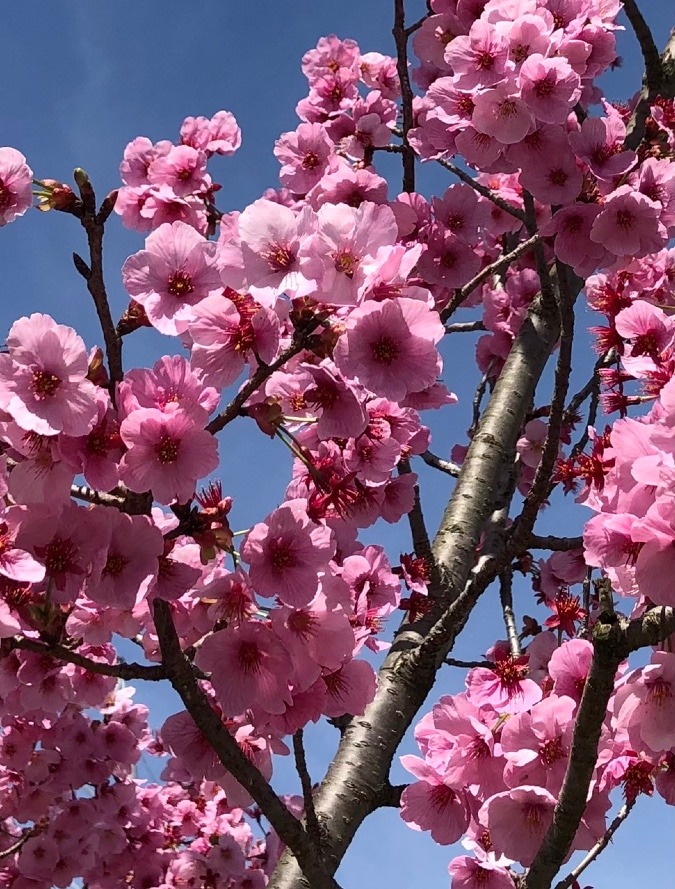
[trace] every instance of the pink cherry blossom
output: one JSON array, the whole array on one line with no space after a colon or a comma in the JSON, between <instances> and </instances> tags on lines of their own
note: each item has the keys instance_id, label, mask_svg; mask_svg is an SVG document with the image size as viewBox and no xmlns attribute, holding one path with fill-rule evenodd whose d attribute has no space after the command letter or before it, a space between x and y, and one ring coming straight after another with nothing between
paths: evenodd
<instances>
[{"instance_id":1,"label":"pink cherry blossom","mask_svg":"<svg viewBox=\"0 0 675 889\"><path fill-rule=\"evenodd\" d=\"M57 324L50 316L37 313L14 322L7 338L8 353L0 354L0 407L9 413L22 429L48 436L63 432L69 435L85 435L93 426L97 412L94 387L87 379L88 361L84 343L72 328Z\"/></svg>"},{"instance_id":2,"label":"pink cherry blossom","mask_svg":"<svg viewBox=\"0 0 675 889\"><path fill-rule=\"evenodd\" d=\"M16 149L9 147L1 147L0 152L0 227L24 214L32 203L32 184L33 174L26 162L26 158Z\"/></svg>"},{"instance_id":3,"label":"pink cherry blossom","mask_svg":"<svg viewBox=\"0 0 675 889\"><path fill-rule=\"evenodd\" d=\"M211 634L200 646L195 659L196 666L211 674L211 681L220 704L226 715L235 716L250 708L257 708L270 713L283 713L286 705L291 703L291 695L288 686L288 678L291 672L291 662L282 644L268 626L261 622L248 622Z\"/></svg>"},{"instance_id":4,"label":"pink cherry blossom","mask_svg":"<svg viewBox=\"0 0 675 889\"><path fill-rule=\"evenodd\" d=\"M215 263L215 244L208 242L190 225L182 221L162 224L146 240L145 248L127 259L122 270L124 285L131 296L144 307L151 323L162 333L175 335L185 329L187 321L194 317L193 306L205 298L222 290L222 284Z\"/></svg>"},{"instance_id":5,"label":"pink cherry blossom","mask_svg":"<svg viewBox=\"0 0 675 889\"><path fill-rule=\"evenodd\" d=\"M401 401L408 393L420 391L433 384L441 368L441 361L435 346L444 336L443 326L431 310L420 301L403 298L398 298L381 303L366 302L350 314L347 324L347 330L339 339L334 352L334 360L339 370L346 376L356 380L378 395Z\"/></svg>"},{"instance_id":6,"label":"pink cherry blossom","mask_svg":"<svg viewBox=\"0 0 675 889\"><path fill-rule=\"evenodd\" d=\"M316 524L308 518L306 502L296 499L287 501L267 517L264 522L256 524L247 535L241 549L242 558L248 563L251 580L257 593L263 597L278 596L283 603L295 608L309 605L317 593L319 586L319 572L327 569L327 564L334 554L335 546L330 530L326 526Z\"/></svg>"},{"instance_id":7,"label":"pink cherry blossom","mask_svg":"<svg viewBox=\"0 0 675 889\"><path fill-rule=\"evenodd\" d=\"M168 414L156 409L141 409L133 411L123 422L120 429L121 437L128 449L120 464L120 477L129 488L140 493L151 490L158 502L170 504L175 498L180 502L186 502L194 493L197 480L215 470L218 464L218 447L214 437L194 423L191 417L179 410Z\"/></svg>"}]
</instances>

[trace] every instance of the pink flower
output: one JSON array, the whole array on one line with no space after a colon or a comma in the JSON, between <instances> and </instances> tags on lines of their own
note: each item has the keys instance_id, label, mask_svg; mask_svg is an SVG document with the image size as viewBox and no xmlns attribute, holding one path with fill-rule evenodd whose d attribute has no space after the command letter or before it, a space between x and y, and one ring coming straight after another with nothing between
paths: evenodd
<instances>
[{"instance_id":1,"label":"pink flower","mask_svg":"<svg viewBox=\"0 0 675 889\"><path fill-rule=\"evenodd\" d=\"M216 245L205 240L192 226L180 221L162 224L146 240L145 249L128 258L125 262L122 271L124 286L133 298L143 305L150 321L160 332L170 335L175 335L184 330L188 321L194 317L193 306L205 298L222 290L222 284L215 262Z\"/></svg>"},{"instance_id":2,"label":"pink flower","mask_svg":"<svg viewBox=\"0 0 675 889\"><path fill-rule=\"evenodd\" d=\"M30 553L17 547L15 543L15 533L6 521L0 521L0 573L11 580L23 583L34 583L43 580L45 576L45 567L33 558Z\"/></svg>"},{"instance_id":3,"label":"pink flower","mask_svg":"<svg viewBox=\"0 0 675 889\"><path fill-rule=\"evenodd\" d=\"M534 119L526 102L518 96L514 85L507 81L476 96L472 122L478 132L492 136L500 143L508 145L519 142L534 128Z\"/></svg>"},{"instance_id":4,"label":"pink flower","mask_svg":"<svg viewBox=\"0 0 675 889\"><path fill-rule=\"evenodd\" d=\"M501 736L502 750L508 762L504 774L504 780L509 787L528 784L545 787L555 795L560 790L568 763L574 726L573 717L577 703L570 698L551 695L533 706L530 712L523 712L511 716L504 726Z\"/></svg>"},{"instance_id":5,"label":"pink flower","mask_svg":"<svg viewBox=\"0 0 675 889\"><path fill-rule=\"evenodd\" d=\"M32 186L33 174L26 162L26 158L16 149L3 146L0 150L0 227L24 214L32 203Z\"/></svg>"},{"instance_id":6,"label":"pink flower","mask_svg":"<svg viewBox=\"0 0 675 889\"><path fill-rule=\"evenodd\" d=\"M508 61L509 46L505 38L498 33L495 26L479 18L472 24L468 36L457 36L447 46L445 53L445 62L453 69L455 86L463 90L471 90L476 87L488 87L501 81L505 74Z\"/></svg>"},{"instance_id":7,"label":"pink flower","mask_svg":"<svg viewBox=\"0 0 675 889\"><path fill-rule=\"evenodd\" d=\"M218 464L218 448L214 437L194 423L191 417L179 410L168 414L155 409L139 409L131 413L121 424L120 435L129 449L120 463L120 477L129 488L140 493L151 490L158 502L167 504L176 499L180 502L188 501L194 493L197 480L215 470Z\"/></svg>"},{"instance_id":8,"label":"pink flower","mask_svg":"<svg viewBox=\"0 0 675 889\"><path fill-rule=\"evenodd\" d=\"M434 383L441 369L441 360L435 345L444 337L444 328L438 316L421 301L404 298L394 298L381 303L367 302L352 312L347 321L347 330L339 339L334 351L334 360L339 370L347 377L356 380L376 394L395 401L402 401L409 393L421 391Z\"/></svg>"},{"instance_id":9,"label":"pink flower","mask_svg":"<svg viewBox=\"0 0 675 889\"><path fill-rule=\"evenodd\" d=\"M8 412L22 429L49 436L62 432L75 436L84 435L92 428L97 412L94 386L86 379L88 371L88 356L83 342L73 329L56 323L49 315L34 314L14 322L7 338L8 353L0 355L0 408Z\"/></svg>"},{"instance_id":10,"label":"pink flower","mask_svg":"<svg viewBox=\"0 0 675 889\"><path fill-rule=\"evenodd\" d=\"M593 174L599 178L608 181L627 172L635 164L636 154L632 150L621 150L626 134L626 126L613 109L607 118L585 118L579 132L571 132L568 138L571 146L577 156L588 164Z\"/></svg>"},{"instance_id":11,"label":"pink flower","mask_svg":"<svg viewBox=\"0 0 675 889\"><path fill-rule=\"evenodd\" d=\"M563 205L568 204L576 199L581 190L583 182L583 176L571 151L565 149L556 156L546 158L538 165L524 168L519 175L519 180L522 186L532 193L535 198L542 203L554 205Z\"/></svg>"},{"instance_id":12,"label":"pink flower","mask_svg":"<svg viewBox=\"0 0 675 889\"><path fill-rule=\"evenodd\" d=\"M375 696L377 681L373 667L363 660L350 660L338 670L331 673L326 672L321 676L321 681L325 688L326 694L323 706L323 712L326 716L335 718L348 714L357 716L362 715Z\"/></svg>"},{"instance_id":13,"label":"pink flower","mask_svg":"<svg viewBox=\"0 0 675 889\"><path fill-rule=\"evenodd\" d=\"M433 198L432 203L435 218L456 237L471 245L475 244L479 236L479 230L486 225L489 214L489 208L486 201L477 195L476 190L465 184L457 184L449 187L444 193L442 198Z\"/></svg>"},{"instance_id":14,"label":"pink flower","mask_svg":"<svg viewBox=\"0 0 675 889\"><path fill-rule=\"evenodd\" d=\"M120 165L120 175L123 181L127 186L136 187L149 185L148 172L154 161L168 153L172 146L167 140L154 144L146 137L137 137L125 147L122 161ZM130 196L132 193L130 189L122 189Z\"/></svg>"},{"instance_id":15,"label":"pink flower","mask_svg":"<svg viewBox=\"0 0 675 889\"><path fill-rule=\"evenodd\" d=\"M659 753L665 753L675 746L675 713L672 700L675 696L675 656L669 652L654 651L649 665L632 673L616 697L619 705L616 717L617 723L627 729L629 741L635 750L643 750L645 745L652 751Z\"/></svg>"},{"instance_id":16,"label":"pink flower","mask_svg":"<svg viewBox=\"0 0 675 889\"><path fill-rule=\"evenodd\" d=\"M285 502L262 522L255 525L247 535L241 549L242 558L250 565L249 572L255 591L263 597L278 596L284 604L294 607L305 607L314 599L319 587L319 572L327 570L328 563L335 553L335 545L330 529L312 522L307 515L305 501L296 499Z\"/></svg>"},{"instance_id":17,"label":"pink flower","mask_svg":"<svg viewBox=\"0 0 675 889\"><path fill-rule=\"evenodd\" d=\"M367 413L354 387L347 382L337 370L332 368L326 361L319 366L307 365L303 367L313 380L313 384L304 389L304 401L320 414L316 427L316 433L320 439L341 438L355 438L365 430L367 422Z\"/></svg>"},{"instance_id":18,"label":"pink flower","mask_svg":"<svg viewBox=\"0 0 675 889\"><path fill-rule=\"evenodd\" d=\"M206 638L197 651L194 664L211 675L211 683L226 716L236 716L249 709L259 709L267 713L281 714L292 701L288 680L292 670L290 659L283 646L267 624L257 621L242 624L219 631Z\"/></svg>"},{"instance_id":19,"label":"pink flower","mask_svg":"<svg viewBox=\"0 0 675 889\"><path fill-rule=\"evenodd\" d=\"M561 58L546 58L541 54L532 54L523 62L518 77L522 98L538 120L554 124L564 124L581 94L579 75L575 73L567 62Z\"/></svg>"},{"instance_id":20,"label":"pink flower","mask_svg":"<svg viewBox=\"0 0 675 889\"><path fill-rule=\"evenodd\" d=\"M659 219L660 206L627 184L612 192L605 201L603 208L593 223L590 235L592 241L601 245L618 256L640 257L659 250L667 243L666 231Z\"/></svg>"},{"instance_id":21,"label":"pink flower","mask_svg":"<svg viewBox=\"0 0 675 889\"><path fill-rule=\"evenodd\" d=\"M453 859L448 866L448 871L452 877L451 884L451 889L515 889L515 884L508 870L504 867L497 865L494 861L487 857L483 860L474 859L467 856L460 856Z\"/></svg>"},{"instance_id":22,"label":"pink flower","mask_svg":"<svg viewBox=\"0 0 675 889\"><path fill-rule=\"evenodd\" d=\"M205 152L208 156L215 155L230 156L241 146L241 131L232 112L221 110L214 115L210 120L204 117L187 117L181 126L180 133L182 143Z\"/></svg>"},{"instance_id":23,"label":"pink flower","mask_svg":"<svg viewBox=\"0 0 675 889\"><path fill-rule=\"evenodd\" d=\"M419 273L426 282L448 288L458 288L465 284L478 272L481 263L479 254L461 238L439 225L433 225L426 250L422 255L418 264Z\"/></svg>"},{"instance_id":24,"label":"pink flower","mask_svg":"<svg viewBox=\"0 0 675 889\"><path fill-rule=\"evenodd\" d=\"M604 263L611 263L611 255L602 245L594 243L590 237L591 228L600 211L599 207L592 204L575 203L571 206L562 208L542 228L542 233L546 236L555 234L554 250L556 255L561 261L570 265L579 276L586 277Z\"/></svg>"},{"instance_id":25,"label":"pink flower","mask_svg":"<svg viewBox=\"0 0 675 889\"><path fill-rule=\"evenodd\" d=\"M191 369L186 359L180 356L163 356L154 365L152 370L144 369L134 369L128 372L118 387L117 401L122 418L141 408L152 408L167 413L180 410L198 424L205 424L209 416L217 406L221 396L213 387L205 386Z\"/></svg>"},{"instance_id":26,"label":"pink flower","mask_svg":"<svg viewBox=\"0 0 675 889\"><path fill-rule=\"evenodd\" d=\"M397 240L398 230L393 212L389 207L366 202L356 209L342 204L325 204L317 211L317 229L315 234L303 241L300 250L300 269L305 278L317 281L319 292L315 297L329 305L356 305L358 291L364 279L363 261L375 256L380 247L393 245Z\"/></svg>"},{"instance_id":27,"label":"pink flower","mask_svg":"<svg viewBox=\"0 0 675 889\"><path fill-rule=\"evenodd\" d=\"M61 435L59 441L59 450L62 457L71 467L74 473L82 473L89 485L98 490L109 491L119 484L118 463L122 456L123 445L119 432L119 424L116 413L111 405L110 398L105 389L96 389L97 419L92 429L86 436L74 437Z\"/></svg>"},{"instance_id":28,"label":"pink flower","mask_svg":"<svg viewBox=\"0 0 675 889\"><path fill-rule=\"evenodd\" d=\"M556 799L544 788L532 786L521 786L508 791L495 794L484 803L478 814L479 822L489 830L491 839L496 849L526 867L530 866L552 821Z\"/></svg>"},{"instance_id":29,"label":"pink flower","mask_svg":"<svg viewBox=\"0 0 675 889\"><path fill-rule=\"evenodd\" d=\"M300 271L300 263L298 257L301 236L306 236L311 230L313 222L313 213L307 209L299 215L289 208L268 200L261 199L248 206L241 214L238 220L238 226L247 284L254 294L258 289L275 296L289 289L295 295L304 295L312 289Z\"/></svg>"},{"instance_id":30,"label":"pink flower","mask_svg":"<svg viewBox=\"0 0 675 889\"><path fill-rule=\"evenodd\" d=\"M295 131L282 134L275 144L274 154L282 164L279 176L282 185L298 195L304 195L317 184L325 173L335 167L337 162L333 144L322 125L318 123L301 123Z\"/></svg>"},{"instance_id":31,"label":"pink flower","mask_svg":"<svg viewBox=\"0 0 675 889\"><path fill-rule=\"evenodd\" d=\"M160 530L145 516L128 516L114 510L98 507L97 512L101 521L101 535L100 548L93 564L86 588L86 593L93 601L105 606L121 608L133 608L138 596L146 591L148 586L157 576L159 564L158 559L163 554L164 542Z\"/></svg>"},{"instance_id":32,"label":"pink flower","mask_svg":"<svg viewBox=\"0 0 675 889\"><path fill-rule=\"evenodd\" d=\"M553 680L553 689L556 695L570 697L579 703L583 691L593 656L593 647L591 643L585 640L577 639L570 639L554 651L549 662L548 669L550 675Z\"/></svg>"},{"instance_id":33,"label":"pink flower","mask_svg":"<svg viewBox=\"0 0 675 889\"><path fill-rule=\"evenodd\" d=\"M154 161L149 170L150 183L169 186L174 194L181 197L207 191L211 185L211 179L206 170L206 154L188 145L172 146L167 154Z\"/></svg>"},{"instance_id":34,"label":"pink flower","mask_svg":"<svg viewBox=\"0 0 675 889\"><path fill-rule=\"evenodd\" d=\"M209 297L195 308L194 317L187 326L193 343L190 360L192 368L200 374L205 383L220 389L233 383L240 375L254 350L262 361L270 362L276 357L280 340L280 322L277 314L271 309L260 306L248 295L240 295L228 288L220 295Z\"/></svg>"},{"instance_id":35,"label":"pink flower","mask_svg":"<svg viewBox=\"0 0 675 889\"><path fill-rule=\"evenodd\" d=\"M419 831L428 830L433 840L440 845L449 845L459 840L469 825L469 809L465 794L461 791L455 791L447 785L433 767L420 758L410 755L401 756L401 765L418 779L407 787L401 797L401 817L414 829Z\"/></svg>"},{"instance_id":36,"label":"pink flower","mask_svg":"<svg viewBox=\"0 0 675 889\"><path fill-rule=\"evenodd\" d=\"M528 710L542 698L542 689L532 680L527 678L528 669L527 665L528 657L524 655L516 659L496 648L494 669L479 667L471 670L466 678L467 693L469 700L478 706L488 704L499 713L520 713Z\"/></svg>"}]
</instances>

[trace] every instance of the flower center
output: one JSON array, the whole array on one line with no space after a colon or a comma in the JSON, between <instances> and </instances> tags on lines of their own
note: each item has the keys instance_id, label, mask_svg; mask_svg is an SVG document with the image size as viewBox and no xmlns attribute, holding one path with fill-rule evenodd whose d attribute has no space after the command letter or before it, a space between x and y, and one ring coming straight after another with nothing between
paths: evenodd
<instances>
[{"instance_id":1,"label":"flower center","mask_svg":"<svg viewBox=\"0 0 675 889\"><path fill-rule=\"evenodd\" d=\"M155 446L155 452L160 463L165 464L169 464L174 463L177 459L180 447L180 441L168 435L164 435Z\"/></svg>"},{"instance_id":2,"label":"flower center","mask_svg":"<svg viewBox=\"0 0 675 889\"><path fill-rule=\"evenodd\" d=\"M334 258L335 264L335 269L339 272L346 275L350 279L353 277L357 263L357 258L348 250L343 251L343 252L336 254Z\"/></svg>"},{"instance_id":3,"label":"flower center","mask_svg":"<svg viewBox=\"0 0 675 889\"><path fill-rule=\"evenodd\" d=\"M629 231L634 227L635 221L635 215L629 210L623 209L616 212L616 223L618 227L624 231Z\"/></svg>"},{"instance_id":4,"label":"flower center","mask_svg":"<svg viewBox=\"0 0 675 889\"><path fill-rule=\"evenodd\" d=\"M549 766L559 760L564 755L561 738L559 737L546 741L540 748L540 757L545 766Z\"/></svg>"},{"instance_id":5,"label":"flower center","mask_svg":"<svg viewBox=\"0 0 675 889\"><path fill-rule=\"evenodd\" d=\"M264 259L266 260L273 271L286 271L291 268L295 261L296 257L287 247L280 244L269 244L266 252L262 254Z\"/></svg>"},{"instance_id":6,"label":"flower center","mask_svg":"<svg viewBox=\"0 0 675 889\"><path fill-rule=\"evenodd\" d=\"M275 571L283 571L290 568L294 568L297 564L297 559L289 544L284 542L280 542L273 545L271 549L271 564Z\"/></svg>"},{"instance_id":7,"label":"flower center","mask_svg":"<svg viewBox=\"0 0 675 889\"><path fill-rule=\"evenodd\" d=\"M372 357L377 363L382 364L391 365L395 360L399 353L399 348L389 337L383 336L375 342L371 344Z\"/></svg>"},{"instance_id":8,"label":"flower center","mask_svg":"<svg viewBox=\"0 0 675 889\"><path fill-rule=\"evenodd\" d=\"M195 292L191 275L182 270L176 270L169 278L167 282L167 292L179 299L188 296Z\"/></svg>"},{"instance_id":9,"label":"flower center","mask_svg":"<svg viewBox=\"0 0 675 889\"><path fill-rule=\"evenodd\" d=\"M38 369L33 372L33 388L34 394L37 400L42 400L53 396L59 387L62 381L58 376L42 369Z\"/></svg>"},{"instance_id":10,"label":"flower center","mask_svg":"<svg viewBox=\"0 0 675 889\"><path fill-rule=\"evenodd\" d=\"M13 195L9 188L6 186L2 180L0 180L0 212L8 209L12 205L13 199Z\"/></svg>"},{"instance_id":11,"label":"flower center","mask_svg":"<svg viewBox=\"0 0 675 889\"><path fill-rule=\"evenodd\" d=\"M103 572L104 576L109 576L115 578L119 577L129 563L128 559L118 553L109 553Z\"/></svg>"},{"instance_id":12,"label":"flower center","mask_svg":"<svg viewBox=\"0 0 675 889\"><path fill-rule=\"evenodd\" d=\"M302 168L306 170L313 170L317 168L320 164L320 160L318 156L315 152L309 151L304 157L302 161Z\"/></svg>"},{"instance_id":13,"label":"flower center","mask_svg":"<svg viewBox=\"0 0 675 889\"><path fill-rule=\"evenodd\" d=\"M262 659L260 650L254 641L242 641L239 646L238 655L238 662L244 673L258 672L261 665Z\"/></svg>"}]
</instances>

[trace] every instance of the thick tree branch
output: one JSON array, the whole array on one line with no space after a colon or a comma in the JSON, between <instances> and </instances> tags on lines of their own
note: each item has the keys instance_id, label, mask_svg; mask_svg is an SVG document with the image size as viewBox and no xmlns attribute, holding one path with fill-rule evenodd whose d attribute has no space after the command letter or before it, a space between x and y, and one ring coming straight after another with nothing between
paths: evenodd
<instances>
[{"instance_id":1,"label":"thick tree branch","mask_svg":"<svg viewBox=\"0 0 675 889\"><path fill-rule=\"evenodd\" d=\"M222 764L250 794L281 839L293 852L312 889L338 889L338 885L324 867L315 846L302 824L288 809L274 791L254 764L242 751L211 706L199 687L189 662L182 651L172 618L170 605L162 600L154 600L154 618L166 673L198 728L209 741Z\"/></svg>"}]
</instances>

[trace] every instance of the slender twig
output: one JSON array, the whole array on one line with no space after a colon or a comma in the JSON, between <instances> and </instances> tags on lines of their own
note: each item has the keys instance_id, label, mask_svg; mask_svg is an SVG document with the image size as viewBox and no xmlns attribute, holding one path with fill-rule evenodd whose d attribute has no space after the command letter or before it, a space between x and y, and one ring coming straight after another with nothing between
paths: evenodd
<instances>
[{"instance_id":1,"label":"slender twig","mask_svg":"<svg viewBox=\"0 0 675 889\"><path fill-rule=\"evenodd\" d=\"M0 851L0 860L10 857L20 850L23 845L33 836L37 833L37 828L33 827L33 828L26 829L22 835L16 842L6 849Z\"/></svg>"},{"instance_id":2,"label":"slender twig","mask_svg":"<svg viewBox=\"0 0 675 889\"><path fill-rule=\"evenodd\" d=\"M570 551L583 548L583 539L581 536L573 537L542 536L531 534L528 543L528 548L539 549L554 551Z\"/></svg>"},{"instance_id":3,"label":"slender twig","mask_svg":"<svg viewBox=\"0 0 675 889\"><path fill-rule=\"evenodd\" d=\"M419 556L424 557L431 569L434 563L430 540L422 509L420 495L419 486L415 484L414 491L414 500L413 507L408 514L408 519L410 527L414 552ZM402 459L398 465L398 471L400 475L411 474L410 461Z\"/></svg>"},{"instance_id":4,"label":"slender twig","mask_svg":"<svg viewBox=\"0 0 675 889\"><path fill-rule=\"evenodd\" d=\"M464 669L481 668L494 669L494 663L486 660L480 661L469 661L447 657L446 656L443 663L447 665Z\"/></svg>"},{"instance_id":5,"label":"slender twig","mask_svg":"<svg viewBox=\"0 0 675 889\"><path fill-rule=\"evenodd\" d=\"M339 889L338 884L327 871L315 846L302 824L277 795L253 762L246 756L214 710L198 684L189 661L185 657L173 622L170 603L157 599L154 603L154 621L167 675L197 727L209 742L221 763L250 794L283 842L289 847L311 886L320 889Z\"/></svg>"},{"instance_id":6,"label":"slender twig","mask_svg":"<svg viewBox=\"0 0 675 889\"><path fill-rule=\"evenodd\" d=\"M492 361L478 383L472 402L472 423L469 432L469 437L472 437L478 429L480 418L482 402L494 365L494 361Z\"/></svg>"},{"instance_id":7,"label":"slender twig","mask_svg":"<svg viewBox=\"0 0 675 889\"><path fill-rule=\"evenodd\" d=\"M485 197L505 212L523 222L525 221L525 215L522 210L514 206L490 189L480 183L455 164L440 157L437 162L475 190L480 194Z\"/></svg>"},{"instance_id":8,"label":"slender twig","mask_svg":"<svg viewBox=\"0 0 675 889\"><path fill-rule=\"evenodd\" d=\"M243 406L248 399L260 386L270 376L292 358L303 350L307 343L307 338L315 328L315 324L297 332L292 342L271 365L261 364L250 378L242 387L238 393L221 413L217 416L206 426L206 430L212 434L216 434L238 416Z\"/></svg>"},{"instance_id":9,"label":"slender twig","mask_svg":"<svg viewBox=\"0 0 675 889\"><path fill-rule=\"evenodd\" d=\"M539 244L542 236L536 233L521 243L515 248L484 268L465 285L456 291L453 297L441 314L441 320L446 321L477 287L494 275L498 274L509 266L524 253Z\"/></svg>"},{"instance_id":10,"label":"slender twig","mask_svg":"<svg viewBox=\"0 0 675 889\"><path fill-rule=\"evenodd\" d=\"M511 652L511 654L515 659L522 654L513 606L513 596L512 592L513 580L512 572L510 566L500 573L500 599L504 623Z\"/></svg>"},{"instance_id":11,"label":"slender twig","mask_svg":"<svg viewBox=\"0 0 675 889\"><path fill-rule=\"evenodd\" d=\"M70 496L76 499L79 499L92 504L122 508L125 503L125 498L114 494L101 492L87 486L71 485Z\"/></svg>"},{"instance_id":12,"label":"slender twig","mask_svg":"<svg viewBox=\"0 0 675 889\"><path fill-rule=\"evenodd\" d=\"M564 415L563 424L568 425L574 422L579 408L584 401L590 398L587 420L582 435L572 448L570 452L570 458L574 458L583 451L589 439L588 428L595 425L599 403L600 383L599 370L609 365L616 360L616 351L612 349L596 361L593 373L585 385L571 398Z\"/></svg>"},{"instance_id":13,"label":"slender twig","mask_svg":"<svg viewBox=\"0 0 675 889\"><path fill-rule=\"evenodd\" d=\"M394 0L395 17L392 31L397 51L397 70L401 89L403 150L402 154L403 170L403 179L402 190L407 193L415 192L415 153L408 140L408 132L413 126L413 94L411 86L408 65L407 46L409 34L405 26L405 5L404 0Z\"/></svg>"},{"instance_id":14,"label":"slender twig","mask_svg":"<svg viewBox=\"0 0 675 889\"><path fill-rule=\"evenodd\" d=\"M106 221L114 203L110 195L103 203L97 214L94 192L90 182L84 171L78 170L75 177L79 188L84 210L81 223L86 232L89 251L89 261L88 265L75 253L73 258L76 268L84 279L95 306L104 339L109 372L111 397L114 401L115 384L121 381L124 373L122 362L122 341L117 332L111 313L103 275L103 241Z\"/></svg>"},{"instance_id":15,"label":"slender twig","mask_svg":"<svg viewBox=\"0 0 675 889\"><path fill-rule=\"evenodd\" d=\"M303 729L299 728L293 735L293 746L296 768L301 782L304 804L306 828L308 834L319 852L321 847L321 831L314 804L312 784L307 765L303 739Z\"/></svg>"},{"instance_id":16,"label":"slender twig","mask_svg":"<svg viewBox=\"0 0 675 889\"><path fill-rule=\"evenodd\" d=\"M445 325L445 333L448 334L458 333L477 332L485 331L487 328L482 320L479 320L471 322L459 322Z\"/></svg>"},{"instance_id":17,"label":"slender twig","mask_svg":"<svg viewBox=\"0 0 675 889\"><path fill-rule=\"evenodd\" d=\"M461 466L452 462L441 459L436 455L429 451L426 451L420 455L426 464L453 477L458 477L461 471Z\"/></svg>"},{"instance_id":18,"label":"slender twig","mask_svg":"<svg viewBox=\"0 0 675 889\"><path fill-rule=\"evenodd\" d=\"M10 649L28 651L55 659L73 664L92 673L114 677L127 681L138 679L150 681L158 681L168 678L162 665L144 665L133 662L112 664L100 661L95 661L59 644L50 645L31 639L23 637L15 637L5 642Z\"/></svg>"},{"instance_id":19,"label":"slender twig","mask_svg":"<svg viewBox=\"0 0 675 889\"><path fill-rule=\"evenodd\" d=\"M556 884L554 889L568 889L575 883L578 878L609 844L617 830L626 819L635 804L636 798L627 802L621 809L610 825L601 839L596 843L579 864L570 873L566 878Z\"/></svg>"}]
</instances>

